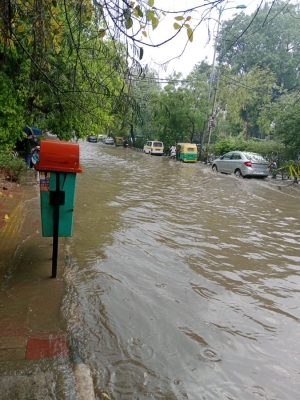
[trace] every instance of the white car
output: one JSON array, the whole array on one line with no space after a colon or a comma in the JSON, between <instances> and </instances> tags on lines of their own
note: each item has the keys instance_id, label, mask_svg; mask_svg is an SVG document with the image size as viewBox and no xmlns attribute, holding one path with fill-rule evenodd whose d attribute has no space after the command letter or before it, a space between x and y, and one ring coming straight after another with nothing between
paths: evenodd
<instances>
[{"instance_id":1,"label":"white car","mask_svg":"<svg viewBox=\"0 0 300 400\"><path fill-rule=\"evenodd\" d=\"M164 153L164 146L163 142L157 141L147 141L143 148L143 152L147 154L147 153L151 155L161 155L161 157Z\"/></svg>"},{"instance_id":2,"label":"white car","mask_svg":"<svg viewBox=\"0 0 300 400\"><path fill-rule=\"evenodd\" d=\"M103 142L106 144L113 145L115 144L114 139L110 137L106 137L108 138L105 138Z\"/></svg>"}]
</instances>

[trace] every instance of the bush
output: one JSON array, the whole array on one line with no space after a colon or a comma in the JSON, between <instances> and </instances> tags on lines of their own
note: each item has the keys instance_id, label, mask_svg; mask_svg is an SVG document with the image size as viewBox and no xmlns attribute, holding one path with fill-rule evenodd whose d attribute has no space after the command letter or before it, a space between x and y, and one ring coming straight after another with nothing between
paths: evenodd
<instances>
[{"instance_id":1,"label":"bush","mask_svg":"<svg viewBox=\"0 0 300 400\"><path fill-rule=\"evenodd\" d=\"M282 143L274 141L265 141L252 139L248 140L241 139L235 140L230 139L226 139L214 144L213 149L214 154L218 156L234 150L239 151L245 151L258 153L270 160L275 159L284 159L286 151L285 147Z\"/></svg>"},{"instance_id":2,"label":"bush","mask_svg":"<svg viewBox=\"0 0 300 400\"><path fill-rule=\"evenodd\" d=\"M20 181L20 177L23 172L27 170L27 166L24 160L16 156L14 156L12 152L4 151L0 151L0 170L1 174L5 179L9 179L11 181L18 182Z\"/></svg>"}]
</instances>

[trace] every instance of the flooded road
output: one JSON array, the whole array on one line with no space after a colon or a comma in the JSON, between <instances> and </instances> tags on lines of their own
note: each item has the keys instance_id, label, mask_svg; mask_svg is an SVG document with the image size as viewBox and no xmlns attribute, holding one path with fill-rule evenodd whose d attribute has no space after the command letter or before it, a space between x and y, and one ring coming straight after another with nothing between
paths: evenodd
<instances>
[{"instance_id":1,"label":"flooded road","mask_svg":"<svg viewBox=\"0 0 300 400\"><path fill-rule=\"evenodd\" d=\"M70 334L74 362L84 361L91 369L96 394L100 399L104 392L112 399L237 399L298 399L300 390L300 324L300 306L299 248L300 230L299 191L286 188L279 190L275 184L260 180L249 180L213 173L210 168L199 163L186 165L167 158L150 156L134 150L85 142L80 144L83 174L78 174L74 227L70 248L72 267L67 275L68 287L63 306ZM278 185L286 185L281 180Z\"/></svg>"}]
</instances>

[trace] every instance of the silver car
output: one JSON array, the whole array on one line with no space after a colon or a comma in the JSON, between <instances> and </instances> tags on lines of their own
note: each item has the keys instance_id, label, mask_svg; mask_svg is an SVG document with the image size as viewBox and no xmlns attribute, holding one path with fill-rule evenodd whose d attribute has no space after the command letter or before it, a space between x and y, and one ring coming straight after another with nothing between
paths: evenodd
<instances>
[{"instance_id":1,"label":"silver car","mask_svg":"<svg viewBox=\"0 0 300 400\"><path fill-rule=\"evenodd\" d=\"M105 144L114 145L115 143L113 138L112 137L108 137L103 140L103 141Z\"/></svg>"},{"instance_id":2,"label":"silver car","mask_svg":"<svg viewBox=\"0 0 300 400\"><path fill-rule=\"evenodd\" d=\"M234 174L238 177L259 177L264 178L268 177L270 168L269 162L263 157L259 154L250 152L232 151L212 161L212 170L218 172L229 174Z\"/></svg>"}]
</instances>

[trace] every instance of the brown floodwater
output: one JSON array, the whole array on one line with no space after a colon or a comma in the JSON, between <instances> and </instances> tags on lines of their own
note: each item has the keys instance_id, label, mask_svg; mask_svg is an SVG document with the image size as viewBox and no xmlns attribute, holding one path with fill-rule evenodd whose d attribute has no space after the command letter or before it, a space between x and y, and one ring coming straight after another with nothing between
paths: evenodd
<instances>
[{"instance_id":1,"label":"brown floodwater","mask_svg":"<svg viewBox=\"0 0 300 400\"><path fill-rule=\"evenodd\" d=\"M138 151L96 143L81 142L80 146L83 174L78 174L73 236L70 241L70 264L67 291L63 304L63 313L67 321L74 362L82 361L91 367L96 395L107 392L111 399L213 399L298 399L300 390L300 307L299 245L300 231L299 191L282 181L243 179L213 173L209 167L200 163L185 164L163 157L150 156Z\"/></svg>"}]
</instances>

